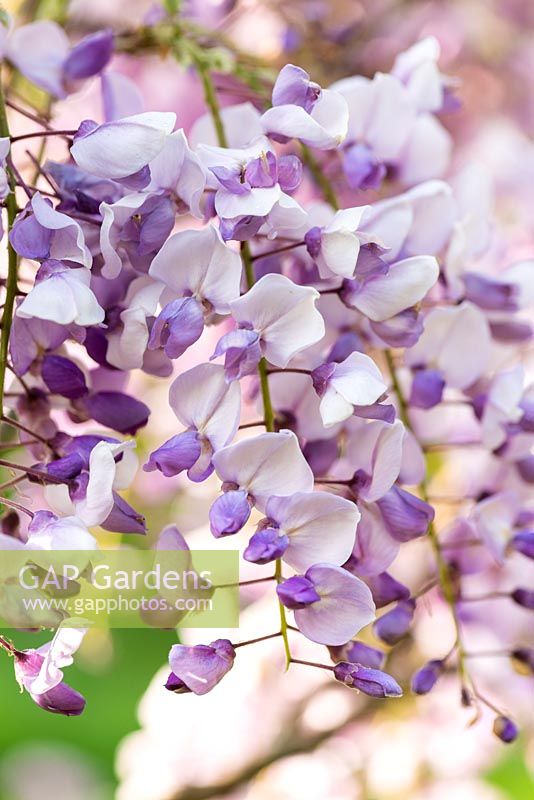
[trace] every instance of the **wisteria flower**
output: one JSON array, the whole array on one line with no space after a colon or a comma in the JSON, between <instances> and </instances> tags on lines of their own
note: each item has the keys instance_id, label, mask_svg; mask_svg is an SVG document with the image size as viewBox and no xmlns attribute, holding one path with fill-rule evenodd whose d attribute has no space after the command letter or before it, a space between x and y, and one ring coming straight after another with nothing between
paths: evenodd
<instances>
[{"instance_id":1,"label":"wisteria flower","mask_svg":"<svg viewBox=\"0 0 534 800\"><path fill-rule=\"evenodd\" d=\"M331 645L341 645L354 636L366 625L375 619L375 605L370 591L365 583L342 568L326 564L316 564L309 568L304 575L291 577L277 586L277 593L280 600L287 608L294 610L296 624L303 634L314 642Z\"/></svg>"},{"instance_id":2,"label":"wisteria flower","mask_svg":"<svg viewBox=\"0 0 534 800\"><path fill-rule=\"evenodd\" d=\"M153 452L144 467L145 471L160 470L165 476L174 476L187 469L190 480L202 481L213 472L213 455L232 440L238 428L241 408L241 395L238 383L226 383L223 367L211 364L201 364L179 375L172 384L169 398L171 407L180 422L186 427L186 431L174 436Z\"/></svg>"},{"instance_id":3,"label":"wisteria flower","mask_svg":"<svg viewBox=\"0 0 534 800\"><path fill-rule=\"evenodd\" d=\"M169 664L172 671L165 685L168 690L179 694L191 692L197 695L203 695L212 690L232 668L236 653L230 641L226 639L219 639L214 641L209 645L199 645L192 647L181 645L174 645L171 649L169 656Z\"/></svg>"},{"instance_id":4,"label":"wisteria flower","mask_svg":"<svg viewBox=\"0 0 534 800\"><path fill-rule=\"evenodd\" d=\"M35 318L65 325L75 324L85 326L96 325L103 322L105 315L90 287L90 272L84 268L72 269L57 260L48 260L43 262L37 274L34 286L17 308L17 315L26 318Z\"/></svg>"},{"instance_id":5,"label":"wisteria flower","mask_svg":"<svg viewBox=\"0 0 534 800\"><path fill-rule=\"evenodd\" d=\"M293 138L298 139L305 144L323 150L333 149L339 146L346 136L349 116L347 105L343 97L330 90L325 90L310 80L310 76L301 68L288 64L281 70L274 85L272 97L273 107L264 113L261 120L263 129L269 136L283 141Z\"/></svg>"}]
</instances>

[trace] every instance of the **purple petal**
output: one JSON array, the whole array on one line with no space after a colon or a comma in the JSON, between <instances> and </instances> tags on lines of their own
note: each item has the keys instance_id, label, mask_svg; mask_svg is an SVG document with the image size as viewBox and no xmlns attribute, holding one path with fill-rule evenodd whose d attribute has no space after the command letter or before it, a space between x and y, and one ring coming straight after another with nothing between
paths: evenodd
<instances>
[{"instance_id":1,"label":"purple petal","mask_svg":"<svg viewBox=\"0 0 534 800\"><path fill-rule=\"evenodd\" d=\"M269 151L263 155L249 162L245 170L245 179L252 188L272 188L277 182L277 164L275 154Z\"/></svg>"},{"instance_id":2,"label":"purple petal","mask_svg":"<svg viewBox=\"0 0 534 800\"><path fill-rule=\"evenodd\" d=\"M518 310L518 291L515 284L509 284L489 278L480 274L472 272L466 272L462 277L465 285L466 293L466 298L480 307L486 310L495 311L514 311Z\"/></svg>"},{"instance_id":3,"label":"purple petal","mask_svg":"<svg viewBox=\"0 0 534 800\"><path fill-rule=\"evenodd\" d=\"M288 104L300 106L310 113L321 94L321 89L319 85L311 81L308 73L299 67L289 64L282 68L277 78L273 88L272 99L273 106L285 105Z\"/></svg>"},{"instance_id":4,"label":"purple petal","mask_svg":"<svg viewBox=\"0 0 534 800\"><path fill-rule=\"evenodd\" d=\"M226 639L219 639L208 645L199 645L192 647L181 645L174 645L171 649L169 656L169 662L172 672L168 688L172 691L183 692L182 684L197 695L202 695L212 690L232 667L235 659L235 651L230 641Z\"/></svg>"},{"instance_id":5,"label":"purple petal","mask_svg":"<svg viewBox=\"0 0 534 800\"><path fill-rule=\"evenodd\" d=\"M345 685L355 689L375 698L398 697L402 696L402 690L393 677L379 670L367 668L359 664L342 663L336 665L334 669L334 675L336 679Z\"/></svg>"},{"instance_id":6,"label":"purple petal","mask_svg":"<svg viewBox=\"0 0 534 800\"><path fill-rule=\"evenodd\" d=\"M171 477L177 475L184 470L190 469L199 459L201 452L201 443L197 431L187 431L173 437L151 453L150 458L143 468L147 472L158 470L166 477Z\"/></svg>"},{"instance_id":7,"label":"purple petal","mask_svg":"<svg viewBox=\"0 0 534 800\"><path fill-rule=\"evenodd\" d=\"M433 688L443 673L444 669L444 662L439 660L431 660L413 675L411 683L411 689L416 694L423 695L429 693Z\"/></svg>"},{"instance_id":8,"label":"purple petal","mask_svg":"<svg viewBox=\"0 0 534 800\"><path fill-rule=\"evenodd\" d=\"M406 586L395 579L386 571L375 576L370 576L366 579L368 585L371 590L376 607L381 608L395 601L407 599L410 597L410 590Z\"/></svg>"},{"instance_id":9,"label":"purple petal","mask_svg":"<svg viewBox=\"0 0 534 800\"><path fill-rule=\"evenodd\" d=\"M426 534L427 530L435 515L434 509L428 504L414 495L394 485L377 503L388 531L397 541L406 542L416 537Z\"/></svg>"},{"instance_id":10,"label":"purple petal","mask_svg":"<svg viewBox=\"0 0 534 800\"><path fill-rule=\"evenodd\" d=\"M240 491L232 490L226 492L216 499L209 511L210 527L211 531L215 538L233 534L239 531L246 523L251 513L251 509L246 491Z\"/></svg>"},{"instance_id":11,"label":"purple petal","mask_svg":"<svg viewBox=\"0 0 534 800\"><path fill-rule=\"evenodd\" d=\"M218 342L212 358L216 358L225 354L225 373L228 381L238 380L247 375L254 374L261 357L261 351L259 335L255 330L237 329L224 335Z\"/></svg>"},{"instance_id":12,"label":"purple petal","mask_svg":"<svg viewBox=\"0 0 534 800\"><path fill-rule=\"evenodd\" d=\"M378 162L370 149L364 144L357 143L347 148L343 154L343 169L348 182L351 188L363 190L380 188L383 180L386 174L386 169L385 165Z\"/></svg>"},{"instance_id":13,"label":"purple petal","mask_svg":"<svg viewBox=\"0 0 534 800\"><path fill-rule=\"evenodd\" d=\"M263 564L269 563L277 559L282 557L289 544L288 536L280 535L279 529L268 527L255 533L251 538L248 545L243 554L244 559L252 563Z\"/></svg>"},{"instance_id":14,"label":"purple petal","mask_svg":"<svg viewBox=\"0 0 534 800\"><path fill-rule=\"evenodd\" d=\"M442 399L443 391L445 387L445 381L442 375L438 370L432 369L422 369L415 372L411 389L410 404L417 408L428 409L432 408L440 403Z\"/></svg>"},{"instance_id":15,"label":"purple petal","mask_svg":"<svg viewBox=\"0 0 534 800\"><path fill-rule=\"evenodd\" d=\"M351 641L346 644L338 647L329 647L330 656L334 662L348 662L352 664L356 664L373 669L381 669L386 659L386 652L357 641Z\"/></svg>"},{"instance_id":16,"label":"purple petal","mask_svg":"<svg viewBox=\"0 0 534 800\"><path fill-rule=\"evenodd\" d=\"M9 235L9 241L13 248L21 257L40 260L48 258L53 237L53 232L39 224L34 214L27 216L19 215Z\"/></svg>"},{"instance_id":17,"label":"purple petal","mask_svg":"<svg viewBox=\"0 0 534 800\"><path fill-rule=\"evenodd\" d=\"M292 610L303 609L321 600L320 596L317 592L312 581L304 576L294 576L281 583L275 588L279 599L284 606Z\"/></svg>"},{"instance_id":18,"label":"purple petal","mask_svg":"<svg viewBox=\"0 0 534 800\"><path fill-rule=\"evenodd\" d=\"M144 427L147 423L150 410L145 404L130 396L119 392L107 391L102 391L84 398L83 403L86 411L94 421L121 433L135 434L139 428Z\"/></svg>"},{"instance_id":19,"label":"purple petal","mask_svg":"<svg viewBox=\"0 0 534 800\"><path fill-rule=\"evenodd\" d=\"M70 399L76 399L82 397L88 393L88 389L86 383L84 374L78 366L68 359L64 357L56 355L46 355L43 360L41 369L41 373L43 380L51 393L60 395Z\"/></svg>"},{"instance_id":20,"label":"purple petal","mask_svg":"<svg viewBox=\"0 0 534 800\"><path fill-rule=\"evenodd\" d=\"M395 608L385 614L374 623L373 629L376 636L380 639L388 644L392 645L399 641L410 629L413 619L416 604L413 599L400 601Z\"/></svg>"},{"instance_id":21,"label":"purple petal","mask_svg":"<svg viewBox=\"0 0 534 800\"><path fill-rule=\"evenodd\" d=\"M63 72L66 78L73 81L88 78L101 72L110 60L113 53L114 36L112 30L103 30L86 36L72 49L63 65Z\"/></svg>"},{"instance_id":22,"label":"purple petal","mask_svg":"<svg viewBox=\"0 0 534 800\"><path fill-rule=\"evenodd\" d=\"M278 182L283 192L291 193L296 190L300 184L302 179L303 168L302 163L298 157L294 155L285 155L278 158Z\"/></svg>"},{"instance_id":23,"label":"purple petal","mask_svg":"<svg viewBox=\"0 0 534 800\"><path fill-rule=\"evenodd\" d=\"M166 355L171 359L178 358L195 342L200 338L204 328L204 314L201 306L196 299L189 297L174 300L165 306L153 324L148 344L148 349L156 349L162 346Z\"/></svg>"},{"instance_id":24,"label":"purple petal","mask_svg":"<svg viewBox=\"0 0 534 800\"><path fill-rule=\"evenodd\" d=\"M146 534L146 522L145 517L138 512L131 506L119 495L115 492L113 492L114 505L109 515L100 525L104 530L120 533L126 533L142 535Z\"/></svg>"}]
</instances>

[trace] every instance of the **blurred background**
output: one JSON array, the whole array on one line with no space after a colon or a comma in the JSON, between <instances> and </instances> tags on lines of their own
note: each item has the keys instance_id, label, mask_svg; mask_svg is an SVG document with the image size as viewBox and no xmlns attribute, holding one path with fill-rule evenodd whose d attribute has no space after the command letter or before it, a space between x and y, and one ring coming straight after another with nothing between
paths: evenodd
<instances>
[{"instance_id":1,"label":"blurred background","mask_svg":"<svg viewBox=\"0 0 534 800\"><path fill-rule=\"evenodd\" d=\"M534 710L532 684L502 663L477 664L482 682L498 688L512 710L522 707L526 729L516 744L504 748L491 734L491 719L468 728L473 713L459 708L456 679L450 677L429 697L382 704L363 700L307 671L282 674L279 642L246 649L238 666L213 694L200 698L172 695L162 689L165 662L174 632L91 631L67 678L89 701L82 717L69 719L43 713L16 690L10 659L0 658L0 800L198 800L222 797L253 800L532 800L534 796L534 742L528 738ZM441 71L457 79L462 108L443 120L456 140L455 169L476 160L496 185L496 215L502 233L491 257L507 262L532 254L534 187L534 3L521 0L184 0L181 12L200 26L212 30L223 55L226 42L239 51L238 64L244 75L252 65L260 88L288 60L304 67L324 86L343 76L389 70L396 54L422 37L433 34L442 45ZM206 507L217 483L193 485L141 473L128 499L148 517L150 542L166 523L175 522L196 546L210 546L205 524ZM117 55L113 68L135 79L148 109L174 110L186 132L205 109L196 76L165 54ZM157 19L161 9L143 0L5 1L4 6L22 22L44 17L64 22L72 38L109 25L121 34ZM390 671L404 679L450 637L448 616L438 608L417 620L415 646L399 647ZM140 458L170 434L165 382L136 376L144 399L153 409L151 424L140 436ZM58 126L75 127L81 118L101 118L98 82L58 104L55 114ZM269 627L270 608L252 590L246 596L240 639ZM216 80L223 104L251 98L250 81L238 84L221 71ZM398 575L414 577L427 556L415 542L398 568ZM180 371L214 348L206 336L180 360ZM474 627L474 641L490 649L493 640L487 629ZM36 646L49 637L19 634L17 647ZM191 631L183 634L188 642L206 638ZM64 157L51 142L49 157Z\"/></svg>"}]
</instances>

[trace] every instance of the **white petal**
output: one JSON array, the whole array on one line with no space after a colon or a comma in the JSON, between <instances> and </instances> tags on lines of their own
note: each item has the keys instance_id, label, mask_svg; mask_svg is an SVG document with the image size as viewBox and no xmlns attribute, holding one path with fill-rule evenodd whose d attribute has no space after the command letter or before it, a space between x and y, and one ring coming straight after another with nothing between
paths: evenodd
<instances>
[{"instance_id":1,"label":"white petal","mask_svg":"<svg viewBox=\"0 0 534 800\"><path fill-rule=\"evenodd\" d=\"M8 39L6 56L20 71L29 80L57 97L64 97L66 93L63 85L62 66L70 48L70 43L64 30L55 22L48 20L39 20L14 30Z\"/></svg>"},{"instance_id":2,"label":"white petal","mask_svg":"<svg viewBox=\"0 0 534 800\"><path fill-rule=\"evenodd\" d=\"M352 416L354 409L353 405L341 394L337 392L334 386L329 385L321 399L320 404L320 414L324 427L327 428L342 422Z\"/></svg>"},{"instance_id":3,"label":"white petal","mask_svg":"<svg viewBox=\"0 0 534 800\"><path fill-rule=\"evenodd\" d=\"M436 282L439 276L439 266L437 260L431 256L414 256L391 265L388 274L380 275L364 284L360 291L354 297L353 302L357 309L373 321L383 321L418 303Z\"/></svg>"},{"instance_id":4,"label":"white petal","mask_svg":"<svg viewBox=\"0 0 534 800\"><path fill-rule=\"evenodd\" d=\"M354 553L360 561L357 568L358 573L363 576L372 575L377 575L387 570L396 557L400 548L400 544L392 538L385 527L378 506L360 504L361 519L357 528Z\"/></svg>"},{"instance_id":5,"label":"white petal","mask_svg":"<svg viewBox=\"0 0 534 800\"><path fill-rule=\"evenodd\" d=\"M437 119L432 114L422 114L418 118L410 133L407 144L402 153L398 169L399 180L408 185L414 185L432 178L439 178L447 171L450 162L452 146L452 140L450 135Z\"/></svg>"},{"instance_id":6,"label":"white petal","mask_svg":"<svg viewBox=\"0 0 534 800\"><path fill-rule=\"evenodd\" d=\"M309 493L297 493L288 499L275 497L270 499L267 505L266 514L280 525L280 533L289 536L289 545L283 557L284 561L298 571L304 571L314 564L325 562L335 565L340 565L346 562L350 556L355 542L356 528L361 515L354 503L328 492L317 491Z\"/></svg>"},{"instance_id":7,"label":"white petal","mask_svg":"<svg viewBox=\"0 0 534 800\"><path fill-rule=\"evenodd\" d=\"M152 262L149 271L151 276L162 281L179 296L191 293L200 301L207 299L217 313L228 313L228 304L239 297L242 268L240 255L223 242L217 229L210 225L200 230L187 230L176 233L168 239Z\"/></svg>"},{"instance_id":8,"label":"white petal","mask_svg":"<svg viewBox=\"0 0 534 800\"><path fill-rule=\"evenodd\" d=\"M71 148L71 155L79 166L91 174L106 178L119 179L135 174L150 162L164 147L167 135L171 133L176 121L176 114L169 112L146 112L103 124L87 135L77 139Z\"/></svg>"},{"instance_id":9,"label":"white petal","mask_svg":"<svg viewBox=\"0 0 534 800\"><path fill-rule=\"evenodd\" d=\"M241 402L241 398L239 382L226 383L224 367L214 364L200 364L179 375L171 385L169 396L170 405L179 420L187 427L195 428L209 439L214 449L219 449L233 439L239 425Z\"/></svg>"},{"instance_id":10,"label":"white petal","mask_svg":"<svg viewBox=\"0 0 534 800\"><path fill-rule=\"evenodd\" d=\"M262 134L261 119L260 113L250 101L243 103L223 108L220 113L226 137L229 147L234 148L243 147ZM189 138L191 145L195 147L200 144L213 145L219 144L211 114L207 113L195 121L190 131Z\"/></svg>"},{"instance_id":11,"label":"white petal","mask_svg":"<svg viewBox=\"0 0 534 800\"><path fill-rule=\"evenodd\" d=\"M51 207L38 192L33 197L31 203L36 219L42 226L55 232L52 243L50 257L55 259L73 261L86 267L90 268L92 263L92 255L86 246L83 232L79 224L69 216L58 211Z\"/></svg>"},{"instance_id":12,"label":"white petal","mask_svg":"<svg viewBox=\"0 0 534 800\"><path fill-rule=\"evenodd\" d=\"M310 146L325 150L335 148L343 141L346 135L348 126L348 108L345 100L340 94L325 89L309 115L302 107L288 104L272 107L265 112L261 119L263 130L268 134L275 134L289 138L295 138Z\"/></svg>"},{"instance_id":13,"label":"white petal","mask_svg":"<svg viewBox=\"0 0 534 800\"><path fill-rule=\"evenodd\" d=\"M79 648L88 629L60 627L57 631L52 641L46 648L46 654L39 673L36 678L32 680L28 688L31 693L37 695L42 694L52 689L60 683L63 677L62 669L73 664L73 655Z\"/></svg>"},{"instance_id":14,"label":"white petal","mask_svg":"<svg viewBox=\"0 0 534 800\"><path fill-rule=\"evenodd\" d=\"M378 73L373 80L374 96L365 134L365 140L372 148L374 154L380 161L392 161L398 157L402 148L411 135L415 119L415 111L408 93L403 85L394 76Z\"/></svg>"},{"instance_id":15,"label":"white petal","mask_svg":"<svg viewBox=\"0 0 534 800\"><path fill-rule=\"evenodd\" d=\"M300 449L296 436L290 431L284 430L277 433L267 433L243 440L220 450L213 456L213 463L220 480L236 483L240 488L248 490L255 500L255 504L260 510L264 509L267 500L271 495L289 496L299 491L311 491L313 487L313 474Z\"/></svg>"},{"instance_id":16,"label":"white petal","mask_svg":"<svg viewBox=\"0 0 534 800\"><path fill-rule=\"evenodd\" d=\"M91 450L89 465L89 479L85 498L81 501L76 502L76 514L90 527L101 524L110 514L114 504L112 492L116 469L113 448L106 442L100 442Z\"/></svg>"},{"instance_id":17,"label":"white petal","mask_svg":"<svg viewBox=\"0 0 534 800\"><path fill-rule=\"evenodd\" d=\"M308 570L316 589L321 596L321 600L303 609L295 611L295 620L299 628L306 637L319 644L340 645L346 643L364 627L375 619L375 606L370 590L364 582L341 568L325 564L317 564Z\"/></svg>"}]
</instances>

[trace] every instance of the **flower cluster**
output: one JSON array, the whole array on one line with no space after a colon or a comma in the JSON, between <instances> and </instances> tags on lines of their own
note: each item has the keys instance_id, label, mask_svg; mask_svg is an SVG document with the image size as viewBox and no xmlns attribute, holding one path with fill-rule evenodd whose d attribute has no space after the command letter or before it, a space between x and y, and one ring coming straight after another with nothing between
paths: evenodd
<instances>
[{"instance_id":1,"label":"flower cluster","mask_svg":"<svg viewBox=\"0 0 534 800\"><path fill-rule=\"evenodd\" d=\"M281 630L248 643L218 639L206 645L172 647L167 690L205 695L232 669L239 647L279 635L288 663L328 669L338 682L376 698L400 697L402 688L383 668L387 651L355 639L361 631L390 648L409 633L422 596L437 587L457 626L455 646L420 668L411 681L414 693L427 694L446 670L458 670L464 705L486 703L469 674L462 619L464 604L478 598L464 595L462 577L486 571L504 574L509 556L534 557L533 510L526 500L534 475L534 404L521 362L521 347L533 337L526 311L533 301L532 261L513 264L493 276L481 259L490 239L483 185L462 174L447 184L452 139L438 116L455 105L451 80L439 73L439 44L429 37L398 56L390 73L347 78L323 89L300 67L288 64L279 73L262 110L247 102L219 109L210 74L197 54L210 114L199 119L187 136L172 112L144 112L135 86L106 69L114 48L113 34L103 30L72 46L59 26L43 21L4 32L4 55L14 68L58 99L100 75L105 120L83 119L75 131L55 131L43 120L43 131L17 137L1 130L9 267L5 288L0 399L12 410L2 418L17 431L33 465L2 462L20 475L5 490L25 478L45 486L45 500L55 510L30 511L7 494L0 502L32 518L26 530L12 512L6 516L0 542L4 548L91 549L98 545L89 527L125 534L145 534L145 517L121 496L138 471L133 436L149 422L150 408L126 390L129 376L135 369L168 383L174 434L150 453L142 470L201 483L215 474L221 491L205 515L215 540L235 535L247 563L273 566L267 583L280 612ZM437 505L429 491L427 421L459 404L490 462L482 489L443 532L435 522ZM66 628L44 649L20 652L5 639L0 645L14 656L17 679L39 706L61 714L81 714L85 700L61 681L84 632ZM67 160L38 164L38 186L27 184L17 166L18 139L54 135L66 137ZM429 587L405 586L388 571L402 548L415 539L427 539L435 564ZM328 649L332 663L319 664L294 658L290 638L298 634ZM534 594L528 585L499 588L493 593L531 611ZM209 358L185 369L180 360L200 340L214 342ZM517 726L496 708L495 733L505 742L516 738ZM178 531L159 546L182 549L187 546ZM243 422L242 406L257 405L257 422ZM515 646L532 671L532 649ZM373 202L365 202L368 188L382 192ZM15 375L5 394L6 367ZM22 265L32 281L23 291Z\"/></svg>"}]
</instances>

